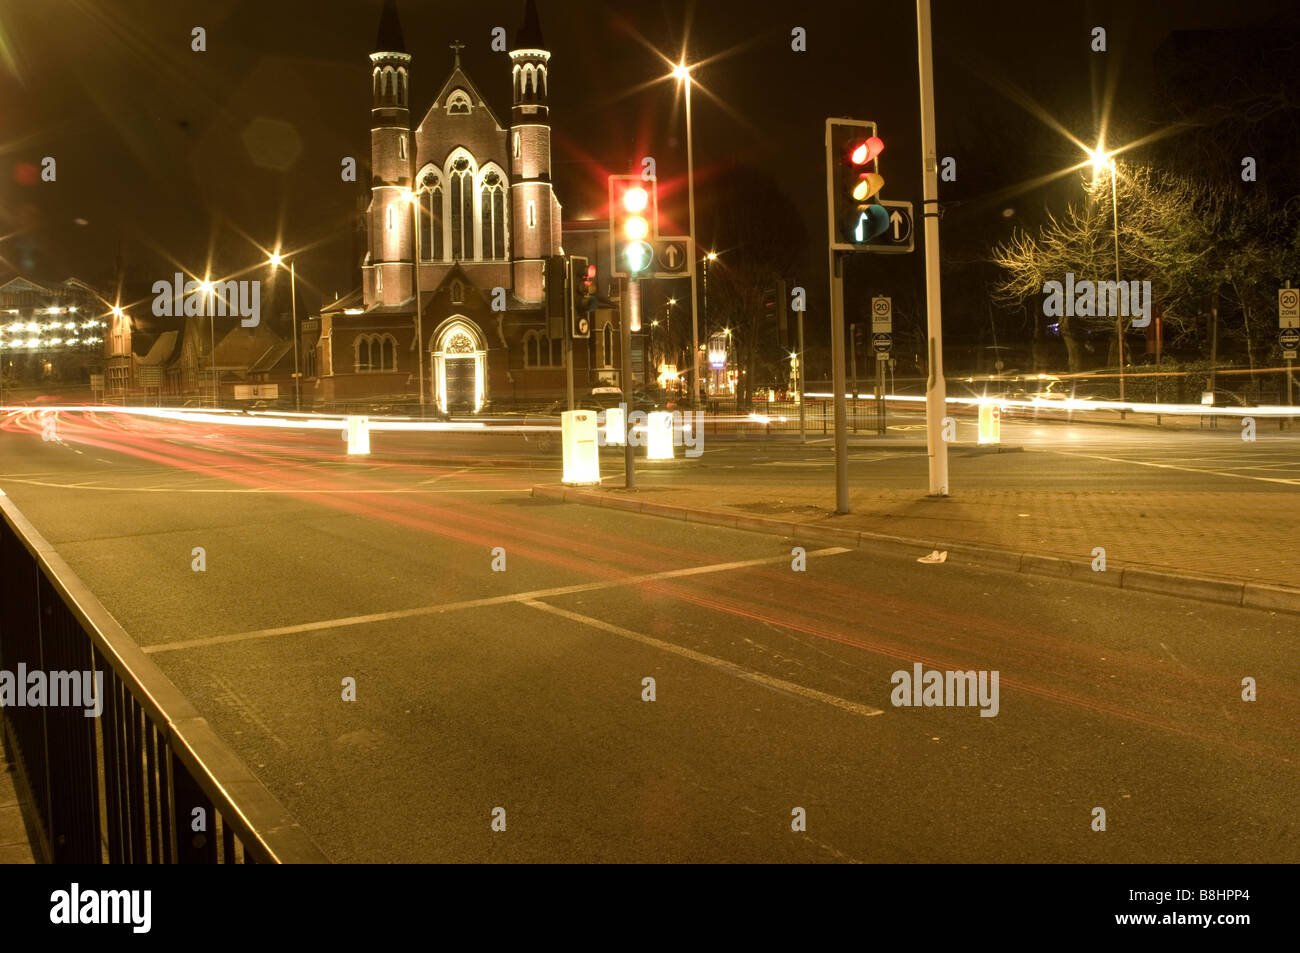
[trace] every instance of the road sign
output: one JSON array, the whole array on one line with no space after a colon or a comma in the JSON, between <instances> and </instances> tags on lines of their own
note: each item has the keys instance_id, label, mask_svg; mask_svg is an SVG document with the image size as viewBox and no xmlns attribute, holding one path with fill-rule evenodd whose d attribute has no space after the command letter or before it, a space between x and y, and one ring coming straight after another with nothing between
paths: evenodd
<instances>
[{"instance_id":1,"label":"road sign","mask_svg":"<svg viewBox=\"0 0 1300 953\"><path fill-rule=\"evenodd\" d=\"M590 327L589 318L585 317L578 317L576 323L576 332L575 337L587 337L590 332Z\"/></svg>"},{"instance_id":2,"label":"road sign","mask_svg":"<svg viewBox=\"0 0 1300 953\"><path fill-rule=\"evenodd\" d=\"M892 347L892 335L888 333L875 333L872 337L872 346L878 355L887 355Z\"/></svg>"},{"instance_id":3,"label":"road sign","mask_svg":"<svg viewBox=\"0 0 1300 953\"><path fill-rule=\"evenodd\" d=\"M1283 351L1283 359L1292 360L1296 359L1297 353L1297 349L1300 348L1300 331L1293 327L1284 329L1279 334L1279 344Z\"/></svg>"},{"instance_id":4,"label":"road sign","mask_svg":"<svg viewBox=\"0 0 1300 953\"><path fill-rule=\"evenodd\" d=\"M643 277L667 278L686 277L693 273L693 258L690 252L689 236L656 236L651 241L654 251L653 270Z\"/></svg>"},{"instance_id":5,"label":"road sign","mask_svg":"<svg viewBox=\"0 0 1300 953\"><path fill-rule=\"evenodd\" d=\"M1288 288L1283 288L1278 291L1279 315L1279 327L1285 329L1300 328L1300 290Z\"/></svg>"},{"instance_id":6,"label":"road sign","mask_svg":"<svg viewBox=\"0 0 1300 953\"><path fill-rule=\"evenodd\" d=\"M877 296L871 299L872 329L873 333L883 333L887 334L892 332L892 301L890 297Z\"/></svg>"},{"instance_id":7,"label":"road sign","mask_svg":"<svg viewBox=\"0 0 1300 953\"><path fill-rule=\"evenodd\" d=\"M863 251L878 253L909 253L914 250L913 231L913 207L910 201L882 200L878 204L884 207L889 214L889 228L868 244L859 249Z\"/></svg>"}]
</instances>

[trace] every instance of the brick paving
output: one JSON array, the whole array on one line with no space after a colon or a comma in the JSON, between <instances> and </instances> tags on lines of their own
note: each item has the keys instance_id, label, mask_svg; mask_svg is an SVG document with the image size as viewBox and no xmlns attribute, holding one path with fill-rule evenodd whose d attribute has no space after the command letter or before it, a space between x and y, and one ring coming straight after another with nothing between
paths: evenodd
<instances>
[{"instance_id":1,"label":"brick paving","mask_svg":"<svg viewBox=\"0 0 1300 953\"><path fill-rule=\"evenodd\" d=\"M13 773L0 755L0 864L31 864L35 862L22 815L13 779Z\"/></svg>"},{"instance_id":2,"label":"brick paving","mask_svg":"<svg viewBox=\"0 0 1300 953\"><path fill-rule=\"evenodd\" d=\"M735 515L760 516L930 541L986 546L1089 561L1094 547L1105 548L1108 567L1141 567L1296 587L1296 565L1300 550L1300 495L1198 491L1153 494L1121 491L963 490L944 500L931 500L914 490L850 489L850 515L834 516L834 486L827 487L712 485L655 487L635 491L638 499ZM627 496L627 490L603 487L596 492Z\"/></svg>"}]
</instances>

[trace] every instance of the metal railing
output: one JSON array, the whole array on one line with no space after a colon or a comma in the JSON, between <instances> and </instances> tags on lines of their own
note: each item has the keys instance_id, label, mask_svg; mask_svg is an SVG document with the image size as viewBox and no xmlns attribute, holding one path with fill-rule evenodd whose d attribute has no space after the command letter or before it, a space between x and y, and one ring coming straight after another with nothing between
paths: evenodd
<instances>
[{"instance_id":1,"label":"metal railing","mask_svg":"<svg viewBox=\"0 0 1300 953\"><path fill-rule=\"evenodd\" d=\"M329 863L328 858L123 629L9 499L0 490L0 671L63 672L102 674L101 716L86 717L86 707L12 705L0 708L0 730L7 759L15 763L19 795L31 808L38 860L59 863Z\"/></svg>"}]
</instances>

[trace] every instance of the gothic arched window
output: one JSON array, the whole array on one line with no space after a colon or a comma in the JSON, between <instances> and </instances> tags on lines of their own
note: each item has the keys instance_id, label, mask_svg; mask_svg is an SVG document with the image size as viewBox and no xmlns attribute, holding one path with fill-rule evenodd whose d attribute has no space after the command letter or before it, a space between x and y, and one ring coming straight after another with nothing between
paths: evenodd
<instances>
[{"instance_id":1,"label":"gothic arched window","mask_svg":"<svg viewBox=\"0 0 1300 953\"><path fill-rule=\"evenodd\" d=\"M474 222L473 205L473 173L467 158L461 157L454 161L450 176L452 258L459 260L473 257L473 226Z\"/></svg>"},{"instance_id":2,"label":"gothic arched window","mask_svg":"<svg viewBox=\"0 0 1300 953\"><path fill-rule=\"evenodd\" d=\"M444 257L443 214L443 194L438 176L428 172L421 181L420 213L421 231L420 237L422 261L441 261Z\"/></svg>"},{"instance_id":3,"label":"gothic arched window","mask_svg":"<svg viewBox=\"0 0 1300 953\"><path fill-rule=\"evenodd\" d=\"M481 192L481 198L482 258L489 260L500 260L505 258L505 225L504 190L501 178L496 171L488 171L484 177Z\"/></svg>"}]
</instances>

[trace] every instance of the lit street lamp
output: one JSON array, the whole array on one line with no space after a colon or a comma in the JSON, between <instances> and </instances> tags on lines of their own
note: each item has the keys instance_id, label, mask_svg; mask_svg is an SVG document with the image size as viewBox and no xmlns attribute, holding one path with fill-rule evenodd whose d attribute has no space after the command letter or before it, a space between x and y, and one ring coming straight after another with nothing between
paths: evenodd
<instances>
[{"instance_id":1,"label":"lit street lamp","mask_svg":"<svg viewBox=\"0 0 1300 953\"><path fill-rule=\"evenodd\" d=\"M1095 178L1103 168L1109 171L1112 188L1112 201L1115 266L1115 278L1117 285L1120 281L1119 239L1118 230L1117 187L1116 183L1117 173L1116 165L1112 154L1106 154L1099 144L1098 148L1090 153ZM1122 317L1117 313L1116 320L1117 343L1119 359L1120 402L1125 401L1125 380L1124 369L1125 361ZM1125 414L1121 410L1121 418Z\"/></svg>"},{"instance_id":2,"label":"lit street lamp","mask_svg":"<svg viewBox=\"0 0 1300 953\"><path fill-rule=\"evenodd\" d=\"M301 412L301 394L300 387L301 377L299 363L298 326L296 311L296 278L295 263L290 261L289 265L291 289L291 318L294 359L294 376L295 410ZM278 268L284 260L277 250L270 256L270 262L273 268Z\"/></svg>"},{"instance_id":3,"label":"lit street lamp","mask_svg":"<svg viewBox=\"0 0 1300 953\"><path fill-rule=\"evenodd\" d=\"M673 70L672 76L684 83L685 91L687 139L689 227L692 249L694 249L696 240L694 181L693 168L693 151L691 97L692 82L689 68L682 61ZM692 305L692 351L693 355L692 378L693 397L698 399L700 395L700 353L698 312L699 304L695 274L692 268L691 281Z\"/></svg>"}]
</instances>

